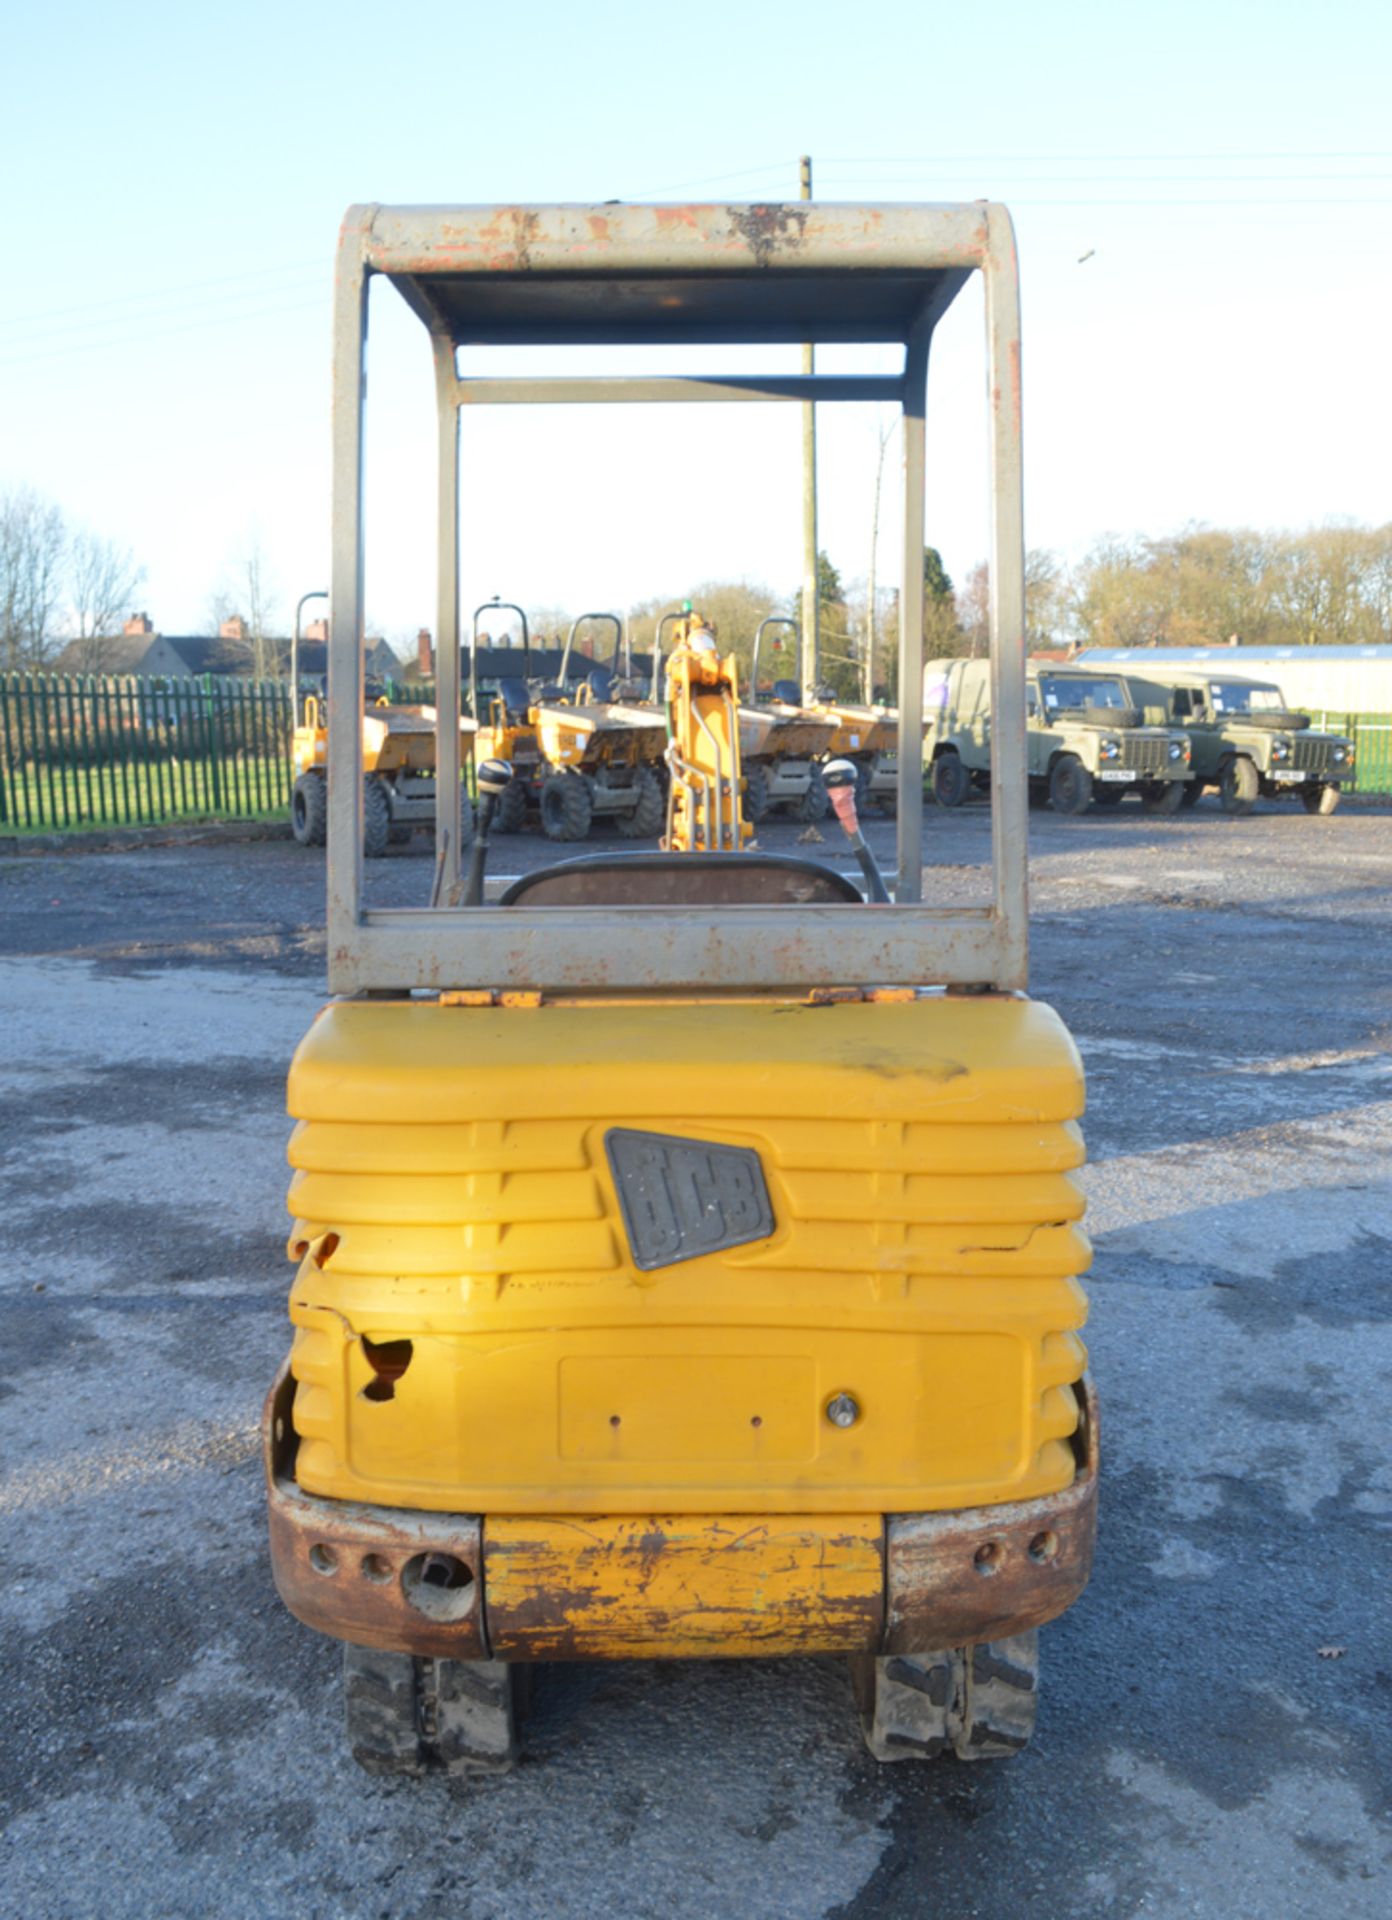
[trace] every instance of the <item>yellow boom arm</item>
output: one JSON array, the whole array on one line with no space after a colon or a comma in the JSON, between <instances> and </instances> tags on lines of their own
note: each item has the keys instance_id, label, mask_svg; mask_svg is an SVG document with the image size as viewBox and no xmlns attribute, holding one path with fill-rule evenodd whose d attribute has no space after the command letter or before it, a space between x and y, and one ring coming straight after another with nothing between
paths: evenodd
<instances>
[{"instance_id":1,"label":"yellow boom arm","mask_svg":"<svg viewBox=\"0 0 1392 1920\"><path fill-rule=\"evenodd\" d=\"M670 851L739 851L754 831L743 817L736 668L733 655L720 658L713 636L697 614L678 629L677 643L668 661L666 687L669 739L666 755L671 777L665 846Z\"/></svg>"}]
</instances>

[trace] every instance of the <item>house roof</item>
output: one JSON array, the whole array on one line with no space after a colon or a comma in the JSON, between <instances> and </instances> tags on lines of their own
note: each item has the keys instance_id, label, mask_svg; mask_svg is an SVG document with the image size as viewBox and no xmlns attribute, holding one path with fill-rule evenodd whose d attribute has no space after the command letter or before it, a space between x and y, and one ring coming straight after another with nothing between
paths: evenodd
<instances>
[{"instance_id":1,"label":"house roof","mask_svg":"<svg viewBox=\"0 0 1392 1920\"><path fill-rule=\"evenodd\" d=\"M133 675L148 671L151 657L162 645L172 650L189 674L236 674L248 672L252 658L251 642L216 636L154 634L105 636L98 640L70 640L55 658L48 670L61 674L86 674L93 671L92 661L99 658L99 672L108 675ZM301 643L299 668L304 675L323 675L326 670L326 646L321 640ZM404 664L386 640L370 637L365 644L365 658L394 673ZM275 673L283 673L288 666L289 640L275 639L270 642Z\"/></svg>"},{"instance_id":2,"label":"house roof","mask_svg":"<svg viewBox=\"0 0 1392 1920\"><path fill-rule=\"evenodd\" d=\"M85 674L91 671L91 663L99 650L102 672L109 674L131 674L138 671L152 645L152 637L147 635L130 636L119 635L97 639L76 639L69 641L52 661L50 671L70 675Z\"/></svg>"}]
</instances>

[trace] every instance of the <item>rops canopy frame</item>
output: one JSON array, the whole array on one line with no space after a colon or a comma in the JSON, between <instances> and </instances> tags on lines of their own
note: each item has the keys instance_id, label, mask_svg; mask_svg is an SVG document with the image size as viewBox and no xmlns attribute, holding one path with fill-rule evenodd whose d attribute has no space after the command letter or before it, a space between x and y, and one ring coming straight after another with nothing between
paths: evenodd
<instances>
[{"instance_id":1,"label":"rops canopy frame","mask_svg":"<svg viewBox=\"0 0 1392 1920\"><path fill-rule=\"evenodd\" d=\"M345 218L338 249L334 331L333 536L329 694L328 940L330 989L336 993L509 986L547 990L785 989L867 983L1023 988L1028 979L1020 345L1017 263L1009 214L999 204L859 206L795 201L769 205L422 207L354 206ZM898 886L891 906L738 906L714 912L672 907L367 909L363 899L362 826L363 441L368 283L384 275L425 324L433 351L438 419L438 715L460 711L459 472L461 422L476 405L639 402L894 401L903 409L903 533L901 586ZM993 738L993 901L989 907L936 908L921 901L924 482L926 377L934 328L972 272L983 274L991 465L990 596ZM801 343L900 343L905 355L898 375L477 378L460 374L460 347ZM437 851L449 900L459 877L459 729L437 724Z\"/></svg>"}]
</instances>

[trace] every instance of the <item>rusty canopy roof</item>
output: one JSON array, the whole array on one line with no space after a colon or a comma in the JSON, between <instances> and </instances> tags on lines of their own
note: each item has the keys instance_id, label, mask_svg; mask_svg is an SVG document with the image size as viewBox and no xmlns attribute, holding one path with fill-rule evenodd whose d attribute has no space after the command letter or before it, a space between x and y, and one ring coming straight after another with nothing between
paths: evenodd
<instances>
[{"instance_id":1,"label":"rusty canopy roof","mask_svg":"<svg viewBox=\"0 0 1392 1920\"><path fill-rule=\"evenodd\" d=\"M761 343L905 341L916 323L937 318L988 252L988 204L904 207L795 202L746 205L491 207L356 207L345 220L342 243L371 271L389 275L424 322L459 346L730 342Z\"/></svg>"}]
</instances>

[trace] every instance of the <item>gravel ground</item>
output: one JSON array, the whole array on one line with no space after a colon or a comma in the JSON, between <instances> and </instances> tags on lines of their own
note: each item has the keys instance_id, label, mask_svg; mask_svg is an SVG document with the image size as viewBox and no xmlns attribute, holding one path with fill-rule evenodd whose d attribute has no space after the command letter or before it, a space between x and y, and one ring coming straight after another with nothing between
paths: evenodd
<instances>
[{"instance_id":1,"label":"gravel ground","mask_svg":"<svg viewBox=\"0 0 1392 1920\"><path fill-rule=\"evenodd\" d=\"M1388 966L1392 812L1350 808L1325 821L1274 808L1231 822L1207 804L1180 819L1033 816L1034 990L1061 1008L1089 1065L1093 1360L1104 1407L1105 1503L1095 1579L1083 1601L1043 1636L1047 1675L1037 1744L1007 1766L878 1769L858 1746L843 1665L834 1661L558 1668L543 1674L520 1771L481 1789L369 1780L348 1759L339 1734L336 1651L283 1613L268 1582L254 1433L261 1394L284 1348L284 1066L323 993L318 857L279 842L0 860L6 1368L0 1374L0 1621L8 1683L0 1700L1 1910L33 1917L469 1915L474 1920L627 1916L1185 1916L1384 1915L1389 1909L1389 1306L1392 1277L1392 986ZM979 898L989 835L984 808L927 816L929 899ZM404 849L372 870L376 898L415 904L429 891L429 857ZM502 842L500 869L545 862L544 844ZM791 851L798 832L777 826L763 844ZM871 840L892 860L892 827L875 823Z\"/></svg>"}]
</instances>

